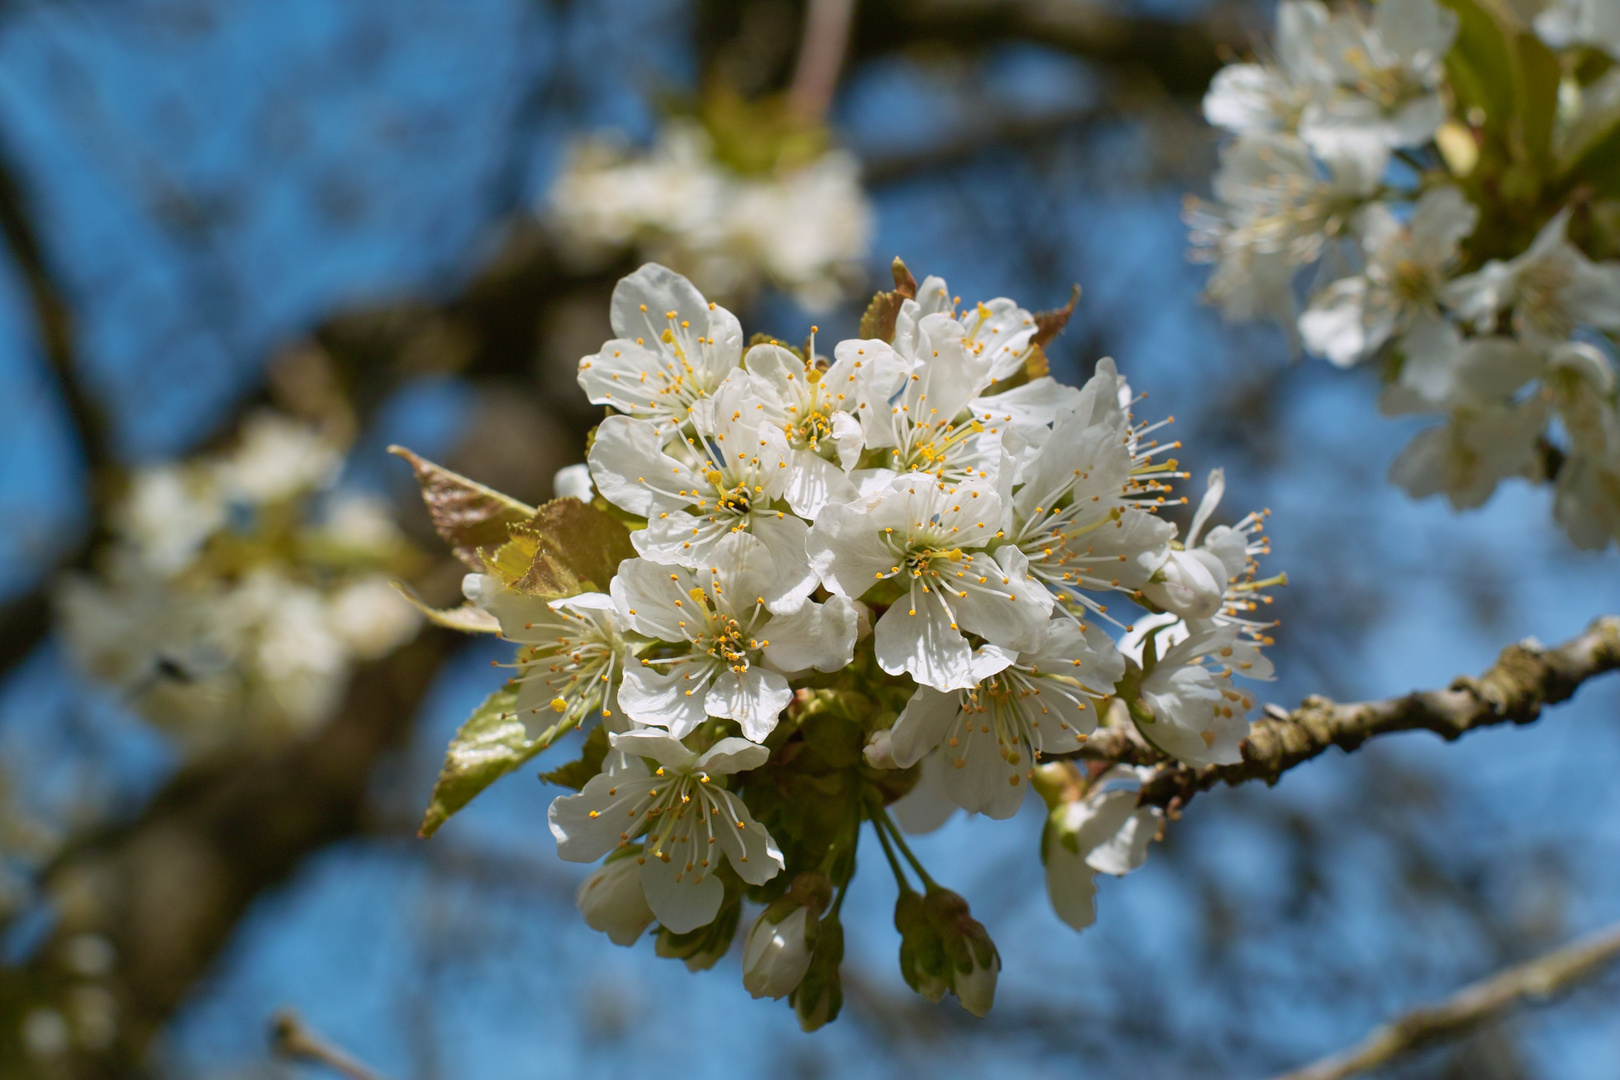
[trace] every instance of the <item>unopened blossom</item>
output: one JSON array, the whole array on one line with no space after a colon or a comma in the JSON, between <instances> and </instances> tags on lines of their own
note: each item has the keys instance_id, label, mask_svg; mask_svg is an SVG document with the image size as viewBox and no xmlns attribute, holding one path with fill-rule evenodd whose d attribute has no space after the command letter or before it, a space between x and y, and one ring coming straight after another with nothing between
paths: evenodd
<instances>
[{"instance_id":1,"label":"unopened blossom","mask_svg":"<svg viewBox=\"0 0 1620 1080\"><path fill-rule=\"evenodd\" d=\"M588 464L580 463L564 467L555 474L553 482L553 493L556 498L576 498L586 503L591 502L595 494Z\"/></svg>"},{"instance_id":2,"label":"unopened blossom","mask_svg":"<svg viewBox=\"0 0 1620 1080\"><path fill-rule=\"evenodd\" d=\"M540 738L550 730L565 730L599 717L608 722L615 714L620 679L627 663L634 663L624 636L626 618L612 597L599 593L587 593L550 601L505 586L497 575L470 574L463 581L465 596L500 621L502 637L521 645L515 665L518 690L515 711L529 739Z\"/></svg>"},{"instance_id":3,"label":"unopened blossom","mask_svg":"<svg viewBox=\"0 0 1620 1080\"><path fill-rule=\"evenodd\" d=\"M725 891L716 873L722 853L740 877L751 885L763 884L783 868L783 857L766 830L755 821L742 801L719 784L724 776L762 766L770 754L764 747L736 738L721 739L700 756L663 731L643 730L610 735L611 746L622 754L616 771L597 774L578 794L556 798L547 816L562 859L587 863L640 839L644 850L630 857L641 867L640 881L651 910L665 928L680 934L713 921ZM651 759L656 767L650 770L642 759Z\"/></svg>"},{"instance_id":4,"label":"unopened blossom","mask_svg":"<svg viewBox=\"0 0 1620 1080\"><path fill-rule=\"evenodd\" d=\"M1552 47L1561 48L1579 44L1590 45L1608 52L1610 56L1620 60L1620 8L1610 0L1552 0L1535 18L1534 27L1538 35Z\"/></svg>"},{"instance_id":5,"label":"unopened blossom","mask_svg":"<svg viewBox=\"0 0 1620 1080\"><path fill-rule=\"evenodd\" d=\"M1514 328L1526 342L1550 346L1568 340L1580 323L1604 330L1620 330L1620 262L1594 263L1566 239L1570 210L1567 206L1552 218L1525 252L1509 261L1491 260L1478 272L1455 279L1442 290L1441 299L1464 320L1483 332L1490 329L1499 313L1511 311Z\"/></svg>"},{"instance_id":6,"label":"unopened blossom","mask_svg":"<svg viewBox=\"0 0 1620 1080\"><path fill-rule=\"evenodd\" d=\"M1083 930L1095 921L1096 873L1123 876L1146 861L1147 847L1159 831L1163 813L1156 805L1138 806L1138 787L1153 771L1147 767L1113 766L1089 781L1085 793L1063 801L1051 810L1041 844L1048 898L1059 918L1076 930Z\"/></svg>"},{"instance_id":7,"label":"unopened blossom","mask_svg":"<svg viewBox=\"0 0 1620 1080\"><path fill-rule=\"evenodd\" d=\"M1374 354L1386 341L1424 319L1438 319L1438 296L1458 258L1460 242L1474 231L1479 211L1453 186L1432 188L1421 196L1408 221L1402 223L1384 203L1372 203L1365 208L1358 227L1366 265L1362 274L1337 280L1319 293L1299 319L1299 330L1306 347L1341 367L1354 365Z\"/></svg>"},{"instance_id":8,"label":"unopened blossom","mask_svg":"<svg viewBox=\"0 0 1620 1080\"><path fill-rule=\"evenodd\" d=\"M836 671L852 662L857 626L856 606L846 596L833 596L824 603L805 601L788 614L771 614L762 592L775 576L769 553L745 536L732 536L713 548L714 566L695 571L639 560L626 560L612 584L614 596L633 629L661 643L628 667L620 693L620 706L636 722L666 728L676 739L686 736L710 716L736 720L749 740L764 741L793 696L786 674L811 670Z\"/></svg>"},{"instance_id":9,"label":"unopened blossom","mask_svg":"<svg viewBox=\"0 0 1620 1080\"><path fill-rule=\"evenodd\" d=\"M1023 800L1031 771L1043 754L1074 753L1096 726L1096 699L1110 695L1124 671L1124 661L1110 637L1095 625L1084 626L1062 615L1052 621L1041 647L1014 656L990 646L982 647L973 664L980 681L973 688L945 693L926 686L917 688L891 732L893 761L906 768L937 749L942 759L945 792L961 808L1000 819L1013 815Z\"/></svg>"},{"instance_id":10,"label":"unopened blossom","mask_svg":"<svg viewBox=\"0 0 1620 1080\"><path fill-rule=\"evenodd\" d=\"M1389 149L1420 145L1428 140L1446 116L1440 90L1445 79L1444 61L1458 32L1458 15L1435 0L1384 0L1371 6L1371 17L1364 20L1359 9L1351 6L1336 13L1322 32L1321 60L1327 67L1335 91L1309 103L1301 114L1300 135L1324 159L1355 157L1380 174Z\"/></svg>"},{"instance_id":11,"label":"unopened blossom","mask_svg":"<svg viewBox=\"0 0 1620 1080\"><path fill-rule=\"evenodd\" d=\"M743 347L741 326L731 312L706 300L684 276L651 262L620 281L613 294L610 312L614 338L580 362L578 381L592 403L609 406L626 415L648 421L665 438L688 422L693 404L711 394L740 363Z\"/></svg>"},{"instance_id":12,"label":"unopened blossom","mask_svg":"<svg viewBox=\"0 0 1620 1080\"><path fill-rule=\"evenodd\" d=\"M1027 557L1013 544L989 548L1002 537L1002 500L993 487L981 482L949 484L923 473L902 474L864 498L824 508L809 536L809 552L823 586L837 595L858 598L875 591L899 590L873 629L877 663L892 675L907 671L919 683L944 691L968 688L978 681L972 670L973 649L965 635L972 632L999 647L1018 651L1039 647L1054 603L1051 593L1029 574Z\"/></svg>"},{"instance_id":13,"label":"unopened blossom","mask_svg":"<svg viewBox=\"0 0 1620 1080\"><path fill-rule=\"evenodd\" d=\"M606 934L615 945L632 946L647 930L655 918L646 898L641 881L641 867L634 856L640 851L632 848L619 857L610 860L586 877L576 892L576 904L588 926Z\"/></svg>"},{"instance_id":14,"label":"unopened blossom","mask_svg":"<svg viewBox=\"0 0 1620 1080\"><path fill-rule=\"evenodd\" d=\"M771 921L770 910L760 916L747 935L742 956L744 986L754 998L780 998L792 992L799 984L810 967L812 950L807 934L816 916L805 906L795 906L779 921Z\"/></svg>"}]
</instances>

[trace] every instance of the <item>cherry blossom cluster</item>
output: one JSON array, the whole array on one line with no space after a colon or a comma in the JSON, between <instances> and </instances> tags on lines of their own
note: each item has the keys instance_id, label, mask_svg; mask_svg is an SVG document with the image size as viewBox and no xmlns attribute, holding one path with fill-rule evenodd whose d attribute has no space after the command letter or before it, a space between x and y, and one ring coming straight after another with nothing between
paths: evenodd
<instances>
[{"instance_id":1,"label":"cherry blossom cluster","mask_svg":"<svg viewBox=\"0 0 1620 1080\"><path fill-rule=\"evenodd\" d=\"M508 715L525 730L464 728L468 763L487 758L499 738L546 746L560 730L600 721L579 762L547 775L579 790L554 800L548 818L563 859L603 863L579 889L587 923L628 946L658 923L657 951L707 968L730 948L745 898L766 905L745 938L744 983L755 996L789 997L807 1030L837 1015L843 939L838 918L863 821L870 823L900 886L901 969L910 985L935 1002L949 992L980 1016L992 1002L1000 956L962 898L934 883L903 835L936 826L957 809L1008 819L1034 788L1049 807L1042 852L1055 911L1077 929L1092 922L1095 873L1121 874L1140 864L1162 821L1156 806L1138 806L1137 790L1152 769L1089 767L1079 759L1098 724L1134 725L1145 754L1197 765L1237 762L1255 699L1244 681L1270 679L1264 581L1256 579L1263 516L1214 523L1225 482L1218 469L1185 534L1160 515L1181 472L1151 423L1133 417L1134 392L1108 359L1079 390L1048 377L1041 345L1062 323L1001 298L963 307L938 277L917 284L897 261L897 291L876 298L861 337L838 342L830 355L762 338L747 346L739 321L675 271L650 263L620 282L612 298L613 338L579 364L579 385L609 413L591 435L587 464L563 470L557 489L627 523L632 551L601 590L551 600L529 591L499 554L465 581L466 596L519 645Z\"/></svg>"},{"instance_id":2,"label":"cherry blossom cluster","mask_svg":"<svg viewBox=\"0 0 1620 1080\"><path fill-rule=\"evenodd\" d=\"M311 427L268 411L247 419L237 446L227 452L136 470L111 516L114 535L93 574L69 576L59 590L58 605L73 657L88 673L112 685L141 715L196 753L229 740L292 736L322 724L337 708L354 662L384 655L415 634L420 618L391 584L416 555L379 499L332 489L343 461L341 450Z\"/></svg>"},{"instance_id":3,"label":"cherry blossom cluster","mask_svg":"<svg viewBox=\"0 0 1620 1080\"><path fill-rule=\"evenodd\" d=\"M1456 509L1480 506L1510 476L1555 483L1554 514L1578 547L1601 548L1620 536L1620 419L1615 410L1614 333L1620 330L1620 261L1594 261L1584 250L1613 253L1620 238L1612 191L1580 182L1620 129L1620 6L1603 0L1558 0L1526 27L1503 5L1397 0L1331 10L1317 0L1282 0L1271 59L1229 65L1216 75L1203 105L1208 122L1230 133L1213 184L1215 202L1188 204L1194 257L1215 263L1207 294L1231 319L1276 318L1310 352L1342 367L1377 361L1388 382L1379 403L1386 414L1434 414L1443 421L1420 432L1392 465L1391 478L1415 497L1444 493ZM1498 90L1491 81L1510 79L1490 40L1511 51L1524 85ZM1472 14L1475 33L1461 39L1456 8Z\"/></svg>"},{"instance_id":4,"label":"cherry blossom cluster","mask_svg":"<svg viewBox=\"0 0 1620 1080\"><path fill-rule=\"evenodd\" d=\"M641 153L612 138L595 137L576 144L550 191L545 216L566 248L585 262L629 250L682 270L710 294L738 304L748 298L757 282L766 281L791 294L808 310L825 310L837 303L860 278L859 265L867 254L873 221L854 157L834 148L805 160L745 173L716 154L715 141L701 123L677 117L666 122L651 148Z\"/></svg>"}]
</instances>

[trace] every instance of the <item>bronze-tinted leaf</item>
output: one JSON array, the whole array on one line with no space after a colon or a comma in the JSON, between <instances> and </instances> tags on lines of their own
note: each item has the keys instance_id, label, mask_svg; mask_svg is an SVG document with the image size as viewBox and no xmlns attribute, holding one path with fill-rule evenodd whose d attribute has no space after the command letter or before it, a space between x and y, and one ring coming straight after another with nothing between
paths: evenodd
<instances>
[{"instance_id":1,"label":"bronze-tinted leaf","mask_svg":"<svg viewBox=\"0 0 1620 1080\"><path fill-rule=\"evenodd\" d=\"M388 450L411 464L436 529L461 561L474 570L484 570L478 549L498 545L507 541L509 526L531 519L536 512L534 508L431 462L402 447L392 445Z\"/></svg>"},{"instance_id":2,"label":"bronze-tinted leaf","mask_svg":"<svg viewBox=\"0 0 1620 1080\"><path fill-rule=\"evenodd\" d=\"M1038 348L1042 348L1061 333L1071 318L1081 294L1080 286L1076 283L1073 287L1069 301L1061 308L1035 313L1034 318L1038 329L1032 339L1032 344Z\"/></svg>"},{"instance_id":3,"label":"bronze-tinted leaf","mask_svg":"<svg viewBox=\"0 0 1620 1080\"><path fill-rule=\"evenodd\" d=\"M891 267L896 289L875 294L860 322L859 335L863 338L892 342L897 317L905 300L915 298L917 285L916 281L902 260L896 256Z\"/></svg>"},{"instance_id":4,"label":"bronze-tinted leaf","mask_svg":"<svg viewBox=\"0 0 1620 1080\"><path fill-rule=\"evenodd\" d=\"M529 520L510 527L510 539L498 548L484 553L489 566L500 575L509 587L542 597L559 598L590 591L605 591L621 561L635 556L628 529L612 515L571 497L547 502Z\"/></svg>"}]
</instances>

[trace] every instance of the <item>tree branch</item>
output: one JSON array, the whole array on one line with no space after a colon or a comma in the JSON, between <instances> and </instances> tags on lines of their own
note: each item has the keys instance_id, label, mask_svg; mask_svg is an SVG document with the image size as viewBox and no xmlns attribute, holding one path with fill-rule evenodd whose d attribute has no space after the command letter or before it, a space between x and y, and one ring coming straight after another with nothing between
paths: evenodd
<instances>
[{"instance_id":1,"label":"tree branch","mask_svg":"<svg viewBox=\"0 0 1620 1080\"><path fill-rule=\"evenodd\" d=\"M289 1008L276 1013L271 1022L271 1047L277 1055L288 1059L321 1065L351 1080L382 1080L382 1076L307 1026L298 1014Z\"/></svg>"},{"instance_id":2,"label":"tree branch","mask_svg":"<svg viewBox=\"0 0 1620 1080\"><path fill-rule=\"evenodd\" d=\"M341 714L301 743L266 751L239 750L194 763L172 778L134 821L77 841L58 856L44 878L59 918L26 966L0 969L0 1080L37 1076L36 1063L19 1043L23 1014L91 988L117 1003L118 1029L110 1046L74 1046L51 1074L67 1079L136 1074L150 1040L207 970L248 906L266 889L285 879L308 853L360 830L374 764L407 733L433 676L455 642L454 635L429 627L412 643L355 671ZM89 974L74 968L75 943L94 936L112 945L117 961L105 972Z\"/></svg>"},{"instance_id":3,"label":"tree branch","mask_svg":"<svg viewBox=\"0 0 1620 1080\"><path fill-rule=\"evenodd\" d=\"M978 51L991 44L1011 40L1027 41L1075 54L1094 64L1151 80L1173 96L1200 98L1220 65L1223 51L1246 44L1248 37L1238 20L1218 8L1211 18L1193 21L1120 13L1102 4L1069 0L867 0L857 14L854 54L863 58L912 46L931 45Z\"/></svg>"},{"instance_id":4,"label":"tree branch","mask_svg":"<svg viewBox=\"0 0 1620 1080\"><path fill-rule=\"evenodd\" d=\"M832 101L844 61L855 0L809 0L802 41L792 82L787 92L789 103L803 119L820 121L824 119Z\"/></svg>"},{"instance_id":5,"label":"tree branch","mask_svg":"<svg viewBox=\"0 0 1620 1080\"><path fill-rule=\"evenodd\" d=\"M1506 723L1534 723L1545 706L1566 701L1584 682L1620 667L1620 617L1606 616L1595 620L1583 633L1552 649L1529 640L1505 648L1494 665L1476 679L1461 677L1444 690L1419 691L1383 701L1339 704L1318 696L1309 697L1291 714L1265 716L1254 724L1242 747L1242 763L1199 768L1177 765L1165 765L1142 787L1141 802L1163 806L1175 814L1196 794L1221 784L1236 785L1258 779L1272 785L1288 770L1335 747L1352 752L1370 737L1405 731L1428 730L1452 741L1475 729ZM1105 729L1092 738L1081 755L1087 759L1149 765L1164 761L1128 725Z\"/></svg>"},{"instance_id":6,"label":"tree branch","mask_svg":"<svg viewBox=\"0 0 1620 1080\"><path fill-rule=\"evenodd\" d=\"M1620 955L1620 924L1616 924L1553 952L1508 969L1469 986L1444 1002L1415 1010L1375 1030L1355 1047L1277 1078L1281 1080L1340 1080L1386 1063L1425 1046L1461 1036L1518 1004L1543 1001L1599 974Z\"/></svg>"}]
</instances>

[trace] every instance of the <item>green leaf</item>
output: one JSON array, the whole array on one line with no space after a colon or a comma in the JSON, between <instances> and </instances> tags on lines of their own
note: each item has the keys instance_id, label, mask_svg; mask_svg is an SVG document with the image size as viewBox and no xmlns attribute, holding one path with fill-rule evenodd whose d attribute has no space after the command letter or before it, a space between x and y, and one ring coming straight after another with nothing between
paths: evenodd
<instances>
[{"instance_id":1,"label":"green leaf","mask_svg":"<svg viewBox=\"0 0 1620 1080\"><path fill-rule=\"evenodd\" d=\"M558 768L542 774L540 778L549 783L578 790L582 789L589 780L601 772L603 762L610 747L606 730L599 725L590 732L583 745L581 757Z\"/></svg>"},{"instance_id":2,"label":"green leaf","mask_svg":"<svg viewBox=\"0 0 1620 1080\"><path fill-rule=\"evenodd\" d=\"M509 526L531 519L537 513L534 508L431 462L400 446L391 446L388 451L411 463L435 527L461 561L477 572L485 569L478 553L480 548L502 544L507 540Z\"/></svg>"},{"instance_id":3,"label":"green leaf","mask_svg":"<svg viewBox=\"0 0 1620 1080\"><path fill-rule=\"evenodd\" d=\"M1513 66L1513 47L1503 23L1488 0L1439 0L1459 16L1459 31L1455 42L1445 61L1450 85L1463 115L1476 106L1485 113L1487 131L1506 137L1506 126L1514 112L1512 80L1506 76Z\"/></svg>"},{"instance_id":4,"label":"green leaf","mask_svg":"<svg viewBox=\"0 0 1620 1080\"><path fill-rule=\"evenodd\" d=\"M464 723L451 741L419 830L420 837L429 837L447 820L496 779L515 769L543 748L543 744L529 741L523 724L516 715L517 686L509 685L490 695Z\"/></svg>"},{"instance_id":5,"label":"green leaf","mask_svg":"<svg viewBox=\"0 0 1620 1080\"><path fill-rule=\"evenodd\" d=\"M1520 70L1522 74L1522 92L1518 97L1520 121L1525 152L1544 174L1550 173L1552 157L1552 135L1557 112L1558 91L1563 72L1558 57L1534 33L1520 32L1517 41Z\"/></svg>"},{"instance_id":6,"label":"green leaf","mask_svg":"<svg viewBox=\"0 0 1620 1080\"><path fill-rule=\"evenodd\" d=\"M605 590L623 560L636 556L627 527L614 516L571 497L551 501L537 510L529 520L511 525L506 543L484 553L487 567L500 576L509 588L552 599Z\"/></svg>"},{"instance_id":7,"label":"green leaf","mask_svg":"<svg viewBox=\"0 0 1620 1080\"><path fill-rule=\"evenodd\" d=\"M430 606L408 585L395 580L392 585L405 599L431 622L443 627L469 633L500 633L499 621L487 612L468 602L454 609L437 609Z\"/></svg>"}]
</instances>

